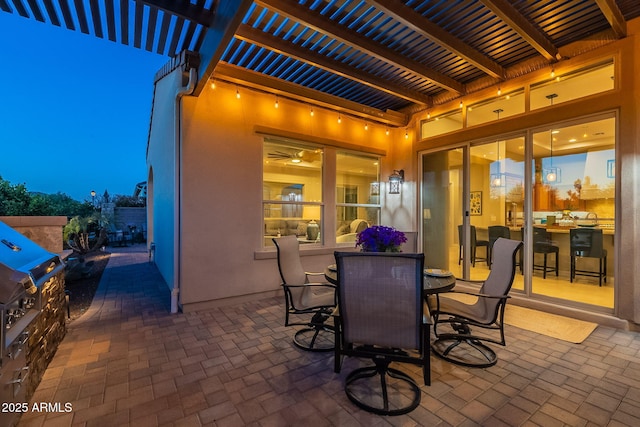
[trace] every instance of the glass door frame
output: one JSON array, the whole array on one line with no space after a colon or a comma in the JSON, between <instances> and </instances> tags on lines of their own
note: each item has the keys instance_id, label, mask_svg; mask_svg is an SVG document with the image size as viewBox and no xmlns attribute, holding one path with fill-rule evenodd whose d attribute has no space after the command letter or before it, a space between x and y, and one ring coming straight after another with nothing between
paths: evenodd
<instances>
[{"instance_id":1,"label":"glass door frame","mask_svg":"<svg viewBox=\"0 0 640 427\"><path fill-rule=\"evenodd\" d=\"M424 156L440 152L445 152L461 149L463 153L461 190L463 194L462 207L462 218L464 243L463 264L463 278L469 278L471 265L470 230L471 149L475 146L492 143L498 140L520 137L524 139L524 161L523 238L525 244L523 248L524 289L517 292L529 299L547 302L573 308L602 313L613 314L617 313L618 284L614 282L614 305L613 309L571 300L533 293L533 246L528 242L532 241L534 219L532 202L534 179L534 167L533 140L534 134L553 127L563 127L606 118L614 118L616 122L616 165L620 164L617 158L619 154L618 146L619 132L619 114L615 110L596 114L578 117L572 120L550 123L510 133L494 135L488 138L482 138L421 151L418 152L419 188L417 205L419 213L423 211L424 177ZM620 200L619 196L620 186L619 174L616 174L616 202L615 218L616 224L620 224ZM419 221L418 232L419 250L424 251L424 243L425 226L424 221ZM614 244L614 260L613 270L614 277L619 277L619 245ZM615 229L614 239L617 243L619 229Z\"/></svg>"}]
</instances>

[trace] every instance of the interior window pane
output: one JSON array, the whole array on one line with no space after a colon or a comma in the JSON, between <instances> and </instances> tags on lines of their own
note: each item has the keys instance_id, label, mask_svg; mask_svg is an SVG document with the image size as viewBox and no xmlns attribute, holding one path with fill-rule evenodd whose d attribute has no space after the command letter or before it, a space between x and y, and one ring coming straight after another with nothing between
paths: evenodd
<instances>
[{"instance_id":1,"label":"interior window pane","mask_svg":"<svg viewBox=\"0 0 640 427\"><path fill-rule=\"evenodd\" d=\"M613 308L614 298L614 279L615 179L615 118L601 120L570 126L553 128L533 134L534 159L533 194L532 200L534 227L533 240L539 234L545 238L545 245L534 245L534 273L532 287L534 293L562 298L583 303ZM598 248L590 244L575 253L575 242L581 241L575 230L588 229L599 235L597 239ZM599 277L600 263L606 268L606 282ZM547 254L548 269L545 276L543 263L545 250ZM558 252L558 270L556 275L554 252Z\"/></svg>"},{"instance_id":2,"label":"interior window pane","mask_svg":"<svg viewBox=\"0 0 640 427\"><path fill-rule=\"evenodd\" d=\"M263 158L263 196L264 242L265 246L272 245L271 238L289 235L296 235L301 243L317 243L321 242L322 214L323 210L322 185L323 150L319 148L297 143L287 142L266 138L264 143Z\"/></svg>"},{"instance_id":3,"label":"interior window pane","mask_svg":"<svg viewBox=\"0 0 640 427\"><path fill-rule=\"evenodd\" d=\"M423 139L459 130L463 128L462 110L456 111L444 114L425 120L421 122L421 136Z\"/></svg>"},{"instance_id":4,"label":"interior window pane","mask_svg":"<svg viewBox=\"0 0 640 427\"><path fill-rule=\"evenodd\" d=\"M556 76L545 82L531 86L530 95L530 109L533 110L543 108L605 91L614 89L614 66L613 61L604 64L564 76Z\"/></svg>"},{"instance_id":5,"label":"interior window pane","mask_svg":"<svg viewBox=\"0 0 640 427\"><path fill-rule=\"evenodd\" d=\"M380 205L379 159L375 157L345 152L338 152L336 158L336 243L350 243L355 242L357 233L368 227L379 223Z\"/></svg>"},{"instance_id":6,"label":"interior window pane","mask_svg":"<svg viewBox=\"0 0 640 427\"><path fill-rule=\"evenodd\" d=\"M467 126L472 126L489 122L515 115L525 113L525 103L524 90L520 89L507 94L503 94L493 99L472 105L467 108Z\"/></svg>"}]
</instances>

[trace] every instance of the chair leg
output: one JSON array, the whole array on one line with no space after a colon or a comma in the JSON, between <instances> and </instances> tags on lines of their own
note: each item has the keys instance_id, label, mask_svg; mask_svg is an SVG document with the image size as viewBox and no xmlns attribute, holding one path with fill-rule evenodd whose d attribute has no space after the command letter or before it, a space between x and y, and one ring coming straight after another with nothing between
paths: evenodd
<instances>
[{"instance_id":1,"label":"chair leg","mask_svg":"<svg viewBox=\"0 0 640 427\"><path fill-rule=\"evenodd\" d=\"M559 253L557 252L555 252L555 269L556 277L560 276L559 275L559 258L558 260Z\"/></svg>"},{"instance_id":2,"label":"chair leg","mask_svg":"<svg viewBox=\"0 0 640 427\"><path fill-rule=\"evenodd\" d=\"M575 276L575 256L572 254L570 258L570 282L572 283Z\"/></svg>"},{"instance_id":3,"label":"chair leg","mask_svg":"<svg viewBox=\"0 0 640 427\"><path fill-rule=\"evenodd\" d=\"M547 265L547 254L545 251L544 255L543 270L543 279L546 279Z\"/></svg>"}]
</instances>

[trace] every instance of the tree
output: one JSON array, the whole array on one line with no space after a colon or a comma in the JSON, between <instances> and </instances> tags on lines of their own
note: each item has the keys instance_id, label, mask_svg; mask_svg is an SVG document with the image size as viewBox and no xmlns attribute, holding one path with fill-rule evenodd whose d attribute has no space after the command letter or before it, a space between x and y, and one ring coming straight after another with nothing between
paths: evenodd
<instances>
[{"instance_id":1,"label":"tree","mask_svg":"<svg viewBox=\"0 0 640 427\"><path fill-rule=\"evenodd\" d=\"M106 230L107 220L96 212L91 215L84 217L76 216L71 219L68 224L64 227L63 232L64 238L69 247L80 254L85 254L96 250L105 244L107 240L107 234Z\"/></svg>"},{"instance_id":2,"label":"tree","mask_svg":"<svg viewBox=\"0 0 640 427\"><path fill-rule=\"evenodd\" d=\"M89 216L93 213L94 209L90 202L78 202L67 195L59 192L55 194L33 193L28 192L25 184L12 185L9 181L5 180L0 176L0 216L31 216L35 215L48 216L65 216L69 217L80 216Z\"/></svg>"},{"instance_id":3,"label":"tree","mask_svg":"<svg viewBox=\"0 0 640 427\"><path fill-rule=\"evenodd\" d=\"M3 216L29 215L29 207L31 199L24 184L13 185L8 181L4 180L0 175L0 215Z\"/></svg>"}]
</instances>

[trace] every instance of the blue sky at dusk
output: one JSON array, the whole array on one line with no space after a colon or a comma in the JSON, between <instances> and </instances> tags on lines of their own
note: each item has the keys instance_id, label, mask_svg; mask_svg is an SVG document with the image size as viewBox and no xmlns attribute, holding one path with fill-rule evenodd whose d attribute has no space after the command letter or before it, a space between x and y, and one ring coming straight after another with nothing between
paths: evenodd
<instances>
[{"instance_id":1,"label":"blue sky at dusk","mask_svg":"<svg viewBox=\"0 0 640 427\"><path fill-rule=\"evenodd\" d=\"M106 189L111 194L132 194L136 183L146 180L146 148L153 91L153 76L170 58L45 23L11 14L0 12L0 38L2 56L0 71L0 176L14 184L24 183L28 190L49 193L63 192L77 200L90 200L90 191L94 190L101 195Z\"/></svg>"}]
</instances>

